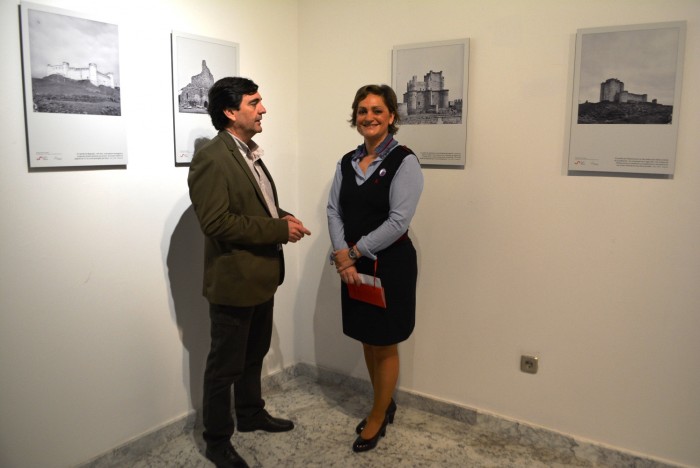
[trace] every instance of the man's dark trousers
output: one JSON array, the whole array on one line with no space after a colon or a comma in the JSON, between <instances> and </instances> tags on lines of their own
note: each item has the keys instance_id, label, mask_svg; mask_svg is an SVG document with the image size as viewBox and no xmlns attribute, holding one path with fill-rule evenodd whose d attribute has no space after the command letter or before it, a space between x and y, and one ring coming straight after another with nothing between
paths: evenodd
<instances>
[{"instance_id":1,"label":"man's dark trousers","mask_svg":"<svg viewBox=\"0 0 700 468\"><path fill-rule=\"evenodd\" d=\"M234 385L234 403L237 420L241 420L255 417L264 407L265 403L261 396L261 376L263 360L270 348L273 322L274 298L262 304L250 307L238 307L210 304L211 332L211 346L206 365L204 379L203 411L204 439L208 447L213 448L229 443L234 431L234 424L231 408L231 386Z\"/></svg>"}]
</instances>

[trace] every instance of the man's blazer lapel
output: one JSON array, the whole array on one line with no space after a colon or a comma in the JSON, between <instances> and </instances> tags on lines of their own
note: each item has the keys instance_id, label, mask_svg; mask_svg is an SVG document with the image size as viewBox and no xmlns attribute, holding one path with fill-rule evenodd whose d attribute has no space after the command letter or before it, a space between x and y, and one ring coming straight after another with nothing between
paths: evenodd
<instances>
[{"instance_id":1,"label":"man's blazer lapel","mask_svg":"<svg viewBox=\"0 0 700 468\"><path fill-rule=\"evenodd\" d=\"M279 205L277 193L275 184L272 177L262 159L259 160L260 165L268 179L271 185L274 197L274 201L276 206L278 206Z\"/></svg>"},{"instance_id":2,"label":"man's blazer lapel","mask_svg":"<svg viewBox=\"0 0 700 468\"><path fill-rule=\"evenodd\" d=\"M242 171L246 174L248 180L254 189L259 200L270 216L272 216L265 200L264 196L255 176L252 172L249 166L233 138L226 130L220 132L220 134L227 147L231 153L234 160L240 166ZM273 191L275 194L275 203L277 198L273 183ZM264 169L270 181L272 182L271 178L265 169Z\"/></svg>"}]
</instances>

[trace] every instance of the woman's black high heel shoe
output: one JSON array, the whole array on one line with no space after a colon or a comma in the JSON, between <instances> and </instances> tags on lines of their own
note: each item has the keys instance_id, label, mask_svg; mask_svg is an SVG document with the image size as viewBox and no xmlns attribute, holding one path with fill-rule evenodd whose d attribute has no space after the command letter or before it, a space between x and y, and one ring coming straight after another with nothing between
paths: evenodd
<instances>
[{"instance_id":1,"label":"woman's black high heel shoe","mask_svg":"<svg viewBox=\"0 0 700 468\"><path fill-rule=\"evenodd\" d=\"M392 397L390 404L385 413L389 424L393 424L394 418L397 408L397 406L395 402ZM367 421L366 418L360 422L356 428L356 432L358 435L363 431Z\"/></svg>"},{"instance_id":2,"label":"woman's black high heel shoe","mask_svg":"<svg viewBox=\"0 0 700 468\"><path fill-rule=\"evenodd\" d=\"M368 451L375 448L380 438L385 436L386 432L386 428L388 424L388 416L386 416L378 432L370 439L365 439L360 436L358 436L353 444L352 448L354 452L361 452Z\"/></svg>"}]
</instances>

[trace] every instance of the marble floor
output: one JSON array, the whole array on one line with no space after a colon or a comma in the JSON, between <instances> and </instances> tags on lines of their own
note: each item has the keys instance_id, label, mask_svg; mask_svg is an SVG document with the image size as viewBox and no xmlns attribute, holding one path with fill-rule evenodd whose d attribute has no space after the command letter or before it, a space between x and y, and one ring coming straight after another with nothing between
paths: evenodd
<instances>
[{"instance_id":1,"label":"marble floor","mask_svg":"<svg viewBox=\"0 0 700 468\"><path fill-rule=\"evenodd\" d=\"M483 417L474 413L460 416L419 404L409 396L397 395L398 410L393 424L388 427L386 435L373 451L357 454L351 450L355 427L368 410L369 394L343 382L326 381L307 375L298 375L265 389L264 395L270 414L291 419L297 424L294 431L278 434L260 432L235 434L231 442L251 467L554 467L668 467L655 461L575 441L570 438L491 417ZM203 455L204 448L200 429L187 430L145 453L134 457L126 463L122 459L119 465L140 468L173 467L213 467Z\"/></svg>"}]
</instances>

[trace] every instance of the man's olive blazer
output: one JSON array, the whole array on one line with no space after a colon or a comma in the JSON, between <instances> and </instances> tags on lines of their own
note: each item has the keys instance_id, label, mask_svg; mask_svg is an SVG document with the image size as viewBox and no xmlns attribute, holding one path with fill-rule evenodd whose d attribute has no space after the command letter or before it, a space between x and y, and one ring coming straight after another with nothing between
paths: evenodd
<instances>
[{"instance_id":1,"label":"man's olive blazer","mask_svg":"<svg viewBox=\"0 0 700 468\"><path fill-rule=\"evenodd\" d=\"M210 303L241 307L257 305L271 299L284 277L284 261L282 251L279 245L288 241L288 224L286 220L272 217L256 179L238 148L232 136L226 131L222 131L196 152L189 169L188 181L190 197L205 238L204 288L203 293ZM276 205L278 205L277 192L269 173L260 160L261 165L272 185ZM277 207L280 218L290 214Z\"/></svg>"}]
</instances>

